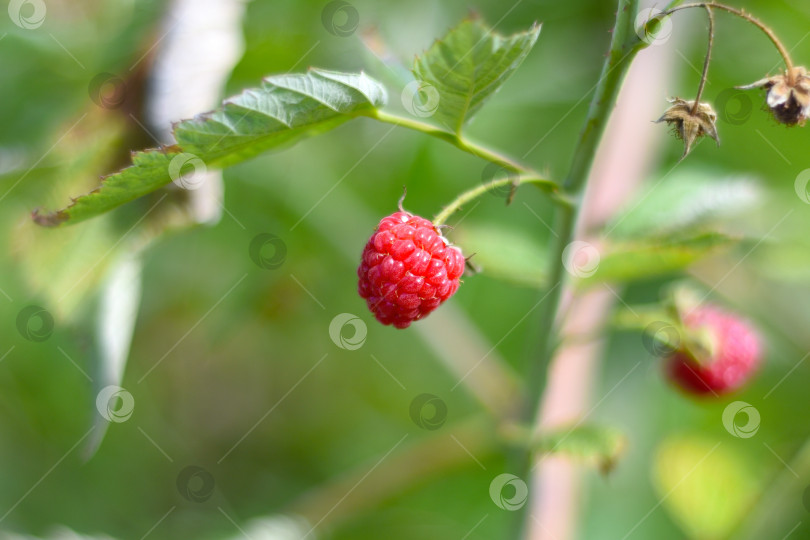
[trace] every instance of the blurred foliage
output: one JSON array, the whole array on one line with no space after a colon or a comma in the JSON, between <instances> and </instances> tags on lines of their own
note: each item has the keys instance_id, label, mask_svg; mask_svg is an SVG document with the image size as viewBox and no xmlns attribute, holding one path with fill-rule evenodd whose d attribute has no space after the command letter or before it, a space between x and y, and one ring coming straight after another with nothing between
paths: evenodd
<instances>
[{"instance_id":1,"label":"blurred foliage","mask_svg":"<svg viewBox=\"0 0 810 540\"><path fill-rule=\"evenodd\" d=\"M96 300L85 286L99 281L110 260L105 252L82 251L98 262L92 275L74 277L48 261L49 251L69 242L30 229L29 212L84 185L88 189L132 150L152 144L124 110L110 115L90 98L88 87L98 73L116 73L134 85L142 56L161 38L164 4L156 0L49 0L44 25L25 31L0 15L0 118L0 217L3 233L0 315L5 323L0 353L0 529L43 536L57 526L120 538L229 538L264 525L260 520L317 499L324 488L354 478L353 505L335 499L325 537L338 539L499 538L510 516L490 501L488 484L505 468L501 454L475 438L464 421L481 410L476 400L440 362L436 348L418 334L378 326L355 291L357 256L378 219L393 210L405 184L409 210L430 216L460 191L480 182L486 164L439 141L362 119L284 152L257 158L227 170L223 220L215 226L182 229L164 236L145 252L143 300L123 386L135 396L135 413L124 423L114 423L96 456L84 463L79 452L96 410L87 373L92 339L85 310ZM717 538L747 509L742 526L754 530L772 514L769 489L810 434L808 415L810 296L808 281L810 208L795 192L795 179L807 166L807 129L784 129L759 109L760 96L740 97L728 89L761 78L778 61L765 38L740 22L718 13L716 48L705 97L717 107L723 146L699 145L681 167L694 178L757 178L756 204L740 213L719 211L717 201L735 200L741 188L723 183L734 195L707 195L704 227L747 239L697 265L691 273L715 298L755 319L768 341L768 358L757 381L736 397L757 407L763 421L754 438L736 439L722 426L722 413L729 400L694 402L666 386L655 358L645 350L637 333L612 333L589 422L617 426L628 446L608 479L588 471L581 538L654 538ZM228 96L254 85L265 75L312 66L348 71L364 70L393 87L407 64L473 8L504 33L525 30L536 19L544 24L537 45L522 67L470 124L470 133L559 178L565 173L599 71L615 7L613 2L540 0L512 5L490 0L389 2L351 1L360 16L360 30L346 38L328 32L321 19L325 1L252 0L244 24L246 51L228 83ZM442 336L452 347L482 339L486 353L517 367L537 338L534 317L523 317L538 301L536 262L531 254L526 260L535 270L521 284L498 279L495 272L468 277L453 302L475 336L454 330ZM510 257L524 245L544 246L550 234L534 215L550 216L550 206L540 193L522 187L508 209L499 197L482 197L450 237L462 245L483 228L527 233L481 257ZM809 7L799 0L741 0L735 3L773 25L798 62L810 58ZM680 53L670 95L693 93L704 46L704 24L685 14L675 20L672 46ZM789 500L766 531L773 538L810 536L799 495L810 483L808 468L797 468ZM141 201L71 230L77 246L92 245L96 236L122 235L155 201ZM366 341L358 350L339 349L329 338L329 323L343 312L357 314L368 326ZM17 331L17 315L28 305L41 305L55 315L55 329L45 342L28 341ZM430 444L417 463L444 465L422 481L376 463L422 442ZM410 401L422 393L437 395L447 406L446 422L434 432L418 427L409 416ZM252 239L263 232L278 235L287 247L286 262L277 270L258 267L248 253ZM176 482L188 465L202 467L215 481L209 498L197 503L183 495ZM632 283L620 292L627 305L654 303L675 274ZM651 179L678 191L691 180L669 172L680 157L680 145L668 140ZM682 220L670 191L658 208L635 214L643 231L665 210ZM392 55L381 60L367 50L359 37L373 27ZM722 445L668 498L676 472L695 465L717 442ZM360 502L366 483L382 490L390 479L397 490ZM685 498L701 501L724 517L714 524ZM715 483L732 481L746 489L732 496L718 493ZM50 282L50 287L34 291L31 282Z\"/></svg>"}]
</instances>

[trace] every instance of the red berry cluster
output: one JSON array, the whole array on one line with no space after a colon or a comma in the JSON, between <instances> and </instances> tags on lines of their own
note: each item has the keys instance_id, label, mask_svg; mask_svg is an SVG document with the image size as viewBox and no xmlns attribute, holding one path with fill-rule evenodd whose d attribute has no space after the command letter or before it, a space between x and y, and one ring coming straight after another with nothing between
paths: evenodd
<instances>
[{"instance_id":1,"label":"red berry cluster","mask_svg":"<svg viewBox=\"0 0 810 540\"><path fill-rule=\"evenodd\" d=\"M700 395L711 393L719 395L738 389L748 380L759 365L761 352L759 339L753 329L737 315L722 310L714 306L698 306L683 317L684 328L691 331L707 330L712 341L712 357L698 363L693 354L685 347L680 348L669 357L666 365L667 373L670 379L688 393Z\"/></svg>"},{"instance_id":2,"label":"red berry cluster","mask_svg":"<svg viewBox=\"0 0 810 540\"><path fill-rule=\"evenodd\" d=\"M401 210L382 219L364 249L360 266L358 270L360 296L366 299L368 306L379 322L401 329L426 316L456 292L460 283L459 279L465 269L465 260L459 248L449 245L448 241L438 232L431 221Z\"/></svg>"}]
</instances>

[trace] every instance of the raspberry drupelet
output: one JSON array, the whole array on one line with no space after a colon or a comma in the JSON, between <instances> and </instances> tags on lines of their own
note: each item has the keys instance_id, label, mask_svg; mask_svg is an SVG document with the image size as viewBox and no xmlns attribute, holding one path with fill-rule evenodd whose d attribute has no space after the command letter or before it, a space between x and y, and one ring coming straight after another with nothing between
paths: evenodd
<instances>
[{"instance_id":1,"label":"raspberry drupelet","mask_svg":"<svg viewBox=\"0 0 810 540\"><path fill-rule=\"evenodd\" d=\"M413 322L426 316L457 291L465 265L465 260L459 248L452 246L437 230L431 221L404 211L400 211L383 218L363 250L361 263L358 269L359 283L358 288L360 296L366 299L368 307L380 323L402 329L406 328Z\"/></svg>"},{"instance_id":2,"label":"raspberry drupelet","mask_svg":"<svg viewBox=\"0 0 810 540\"><path fill-rule=\"evenodd\" d=\"M710 393L720 395L734 391L743 385L750 379L760 363L761 351L760 340L755 331L737 315L711 305L706 305L695 308L684 317L683 324L687 330L707 332L711 345L711 354L700 361L696 359L696 355L685 346L676 351L667 359L666 366L668 378L688 393L695 395L705 395Z\"/></svg>"}]
</instances>

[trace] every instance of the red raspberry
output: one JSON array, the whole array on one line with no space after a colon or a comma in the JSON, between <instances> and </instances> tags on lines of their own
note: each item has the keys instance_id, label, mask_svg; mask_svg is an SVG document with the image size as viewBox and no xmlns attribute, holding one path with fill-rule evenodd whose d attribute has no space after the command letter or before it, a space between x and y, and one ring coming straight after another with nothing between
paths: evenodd
<instances>
[{"instance_id":1,"label":"red raspberry","mask_svg":"<svg viewBox=\"0 0 810 540\"><path fill-rule=\"evenodd\" d=\"M431 221L404 211L400 211L382 219L364 249L358 271L360 296L366 299L369 308L380 323L402 329L427 315L455 293L460 283L459 279L465 269L465 260L459 248L449 245L448 241L438 232Z\"/></svg>"},{"instance_id":2,"label":"red raspberry","mask_svg":"<svg viewBox=\"0 0 810 540\"><path fill-rule=\"evenodd\" d=\"M695 308L684 317L683 324L687 330L698 332L708 332L712 353L712 357L698 362L693 353L683 346L668 358L666 366L668 378L687 392L698 396L713 393L719 395L736 390L748 380L759 365L761 353L760 341L754 330L736 315L722 310L714 306L708 305Z\"/></svg>"}]
</instances>

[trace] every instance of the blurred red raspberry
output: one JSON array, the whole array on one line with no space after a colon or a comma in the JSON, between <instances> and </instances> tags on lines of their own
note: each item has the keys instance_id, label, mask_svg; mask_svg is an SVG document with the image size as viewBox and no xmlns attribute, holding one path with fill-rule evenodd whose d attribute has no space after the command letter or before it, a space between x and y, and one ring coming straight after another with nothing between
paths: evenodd
<instances>
[{"instance_id":1,"label":"blurred red raspberry","mask_svg":"<svg viewBox=\"0 0 810 540\"><path fill-rule=\"evenodd\" d=\"M360 296L366 299L369 308L381 324L393 325L397 328L407 328L412 322L423 318L455 293L460 283L459 279L465 269L465 260L459 248L450 245L429 220L403 211L399 211L382 219L364 249L360 266L358 270Z\"/></svg>"},{"instance_id":2,"label":"blurred red raspberry","mask_svg":"<svg viewBox=\"0 0 810 540\"><path fill-rule=\"evenodd\" d=\"M736 390L749 380L760 363L761 351L760 341L755 331L738 316L710 305L696 307L684 317L683 322L685 329L699 336L702 331L709 345L710 354L698 354L683 345L666 360L667 376L676 384L688 393L702 395L711 393L719 395Z\"/></svg>"}]
</instances>

